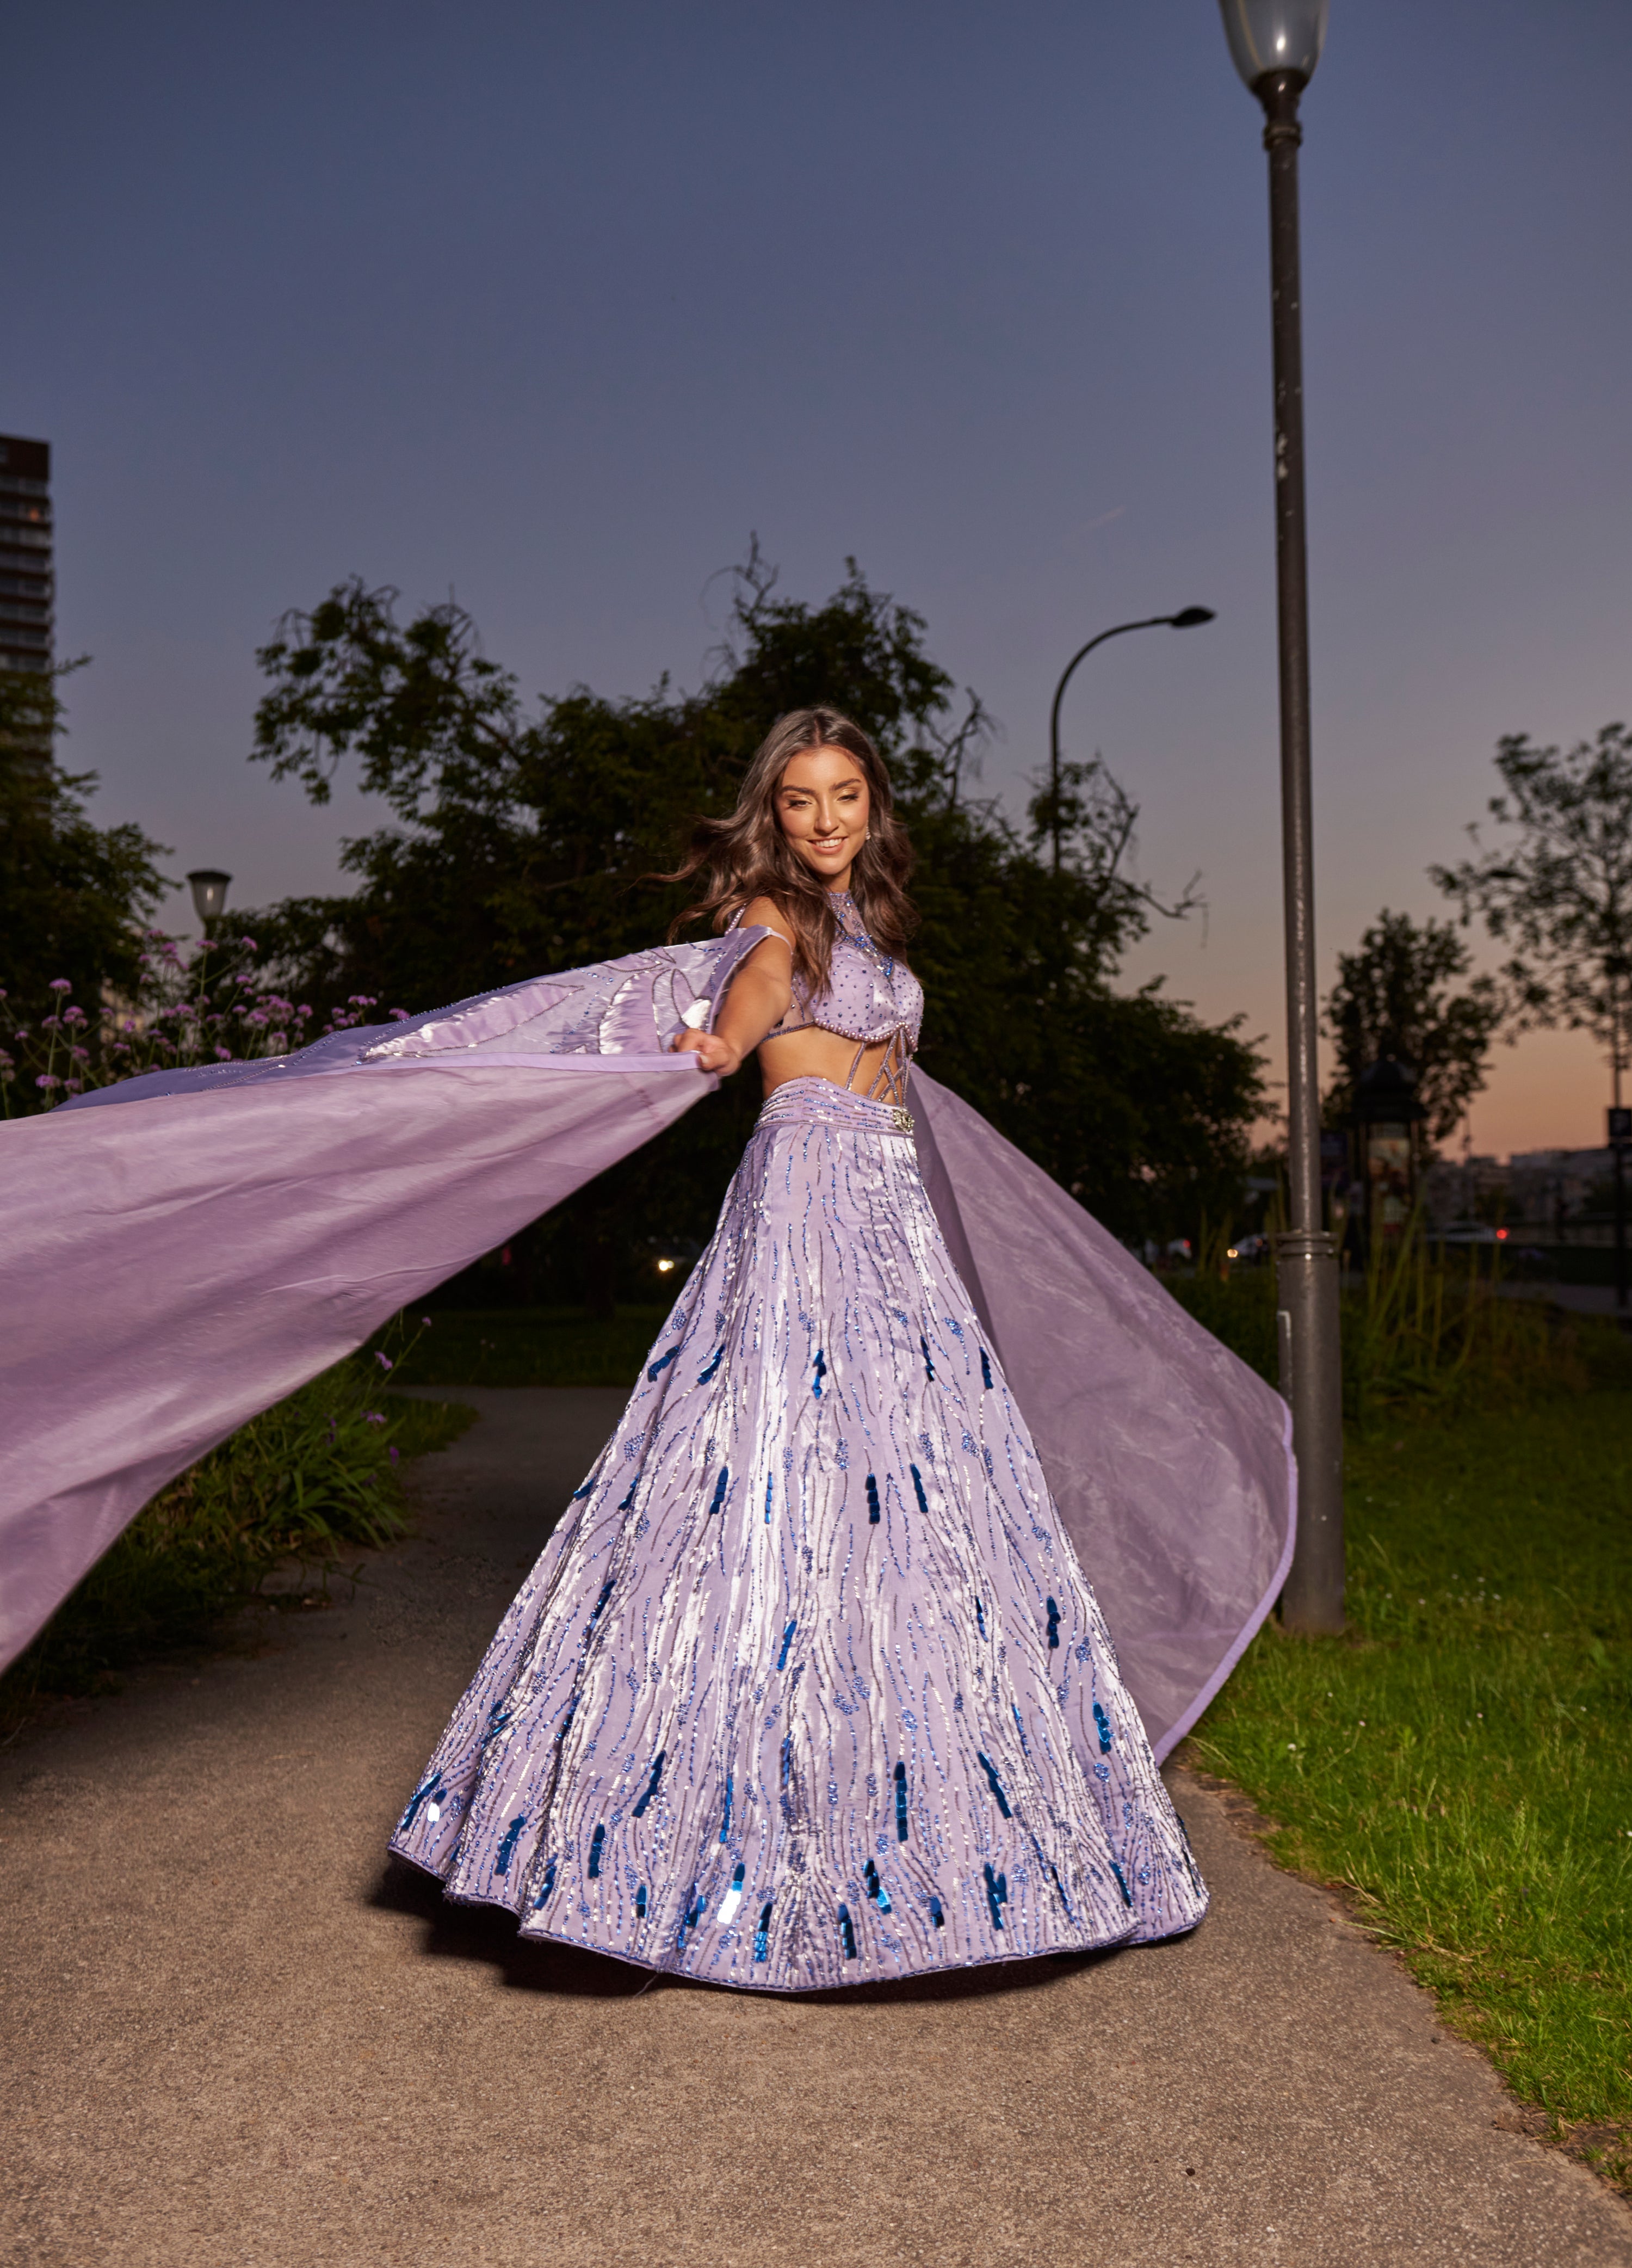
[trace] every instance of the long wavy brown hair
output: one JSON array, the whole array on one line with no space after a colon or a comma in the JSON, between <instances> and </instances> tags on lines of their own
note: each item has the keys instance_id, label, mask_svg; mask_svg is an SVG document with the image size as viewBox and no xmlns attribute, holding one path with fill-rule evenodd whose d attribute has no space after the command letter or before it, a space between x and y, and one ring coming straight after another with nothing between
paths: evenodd
<instances>
[{"instance_id":1,"label":"long wavy brown hair","mask_svg":"<svg viewBox=\"0 0 1632 2268\"><path fill-rule=\"evenodd\" d=\"M849 889L870 936L886 953L901 954L918 921L905 888L914 861L907 830L894 816L889 776L874 742L862 728L834 709L819 706L789 711L776 721L750 762L735 809L728 818L697 820L683 861L665 880L688 880L700 873L707 876L702 895L670 924L669 940L693 921L707 917L717 932L756 896L769 896L783 913L793 932L795 967L813 990L826 983L839 924L827 887L794 852L779 823L775 799L790 761L802 753L825 747L839 747L855 757L870 791L869 835L853 865Z\"/></svg>"}]
</instances>

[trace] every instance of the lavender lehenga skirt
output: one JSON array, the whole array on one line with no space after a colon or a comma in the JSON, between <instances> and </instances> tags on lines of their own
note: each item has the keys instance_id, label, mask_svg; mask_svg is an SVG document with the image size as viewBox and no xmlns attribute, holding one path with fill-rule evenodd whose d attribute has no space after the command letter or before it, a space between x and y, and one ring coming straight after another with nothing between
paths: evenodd
<instances>
[{"instance_id":1,"label":"lavender lehenga skirt","mask_svg":"<svg viewBox=\"0 0 1632 2268\"><path fill-rule=\"evenodd\" d=\"M615 1432L507 1614L392 1838L394 1852L439 1878L451 1897L512 1911L525 1933L742 1988L796 1991L1170 1936L1199 1922L1208 1897L1021 1414L932 1211L903 1114L807 1077L780 1086L764 1107L704 1256L684 1288Z\"/></svg>"}]
</instances>

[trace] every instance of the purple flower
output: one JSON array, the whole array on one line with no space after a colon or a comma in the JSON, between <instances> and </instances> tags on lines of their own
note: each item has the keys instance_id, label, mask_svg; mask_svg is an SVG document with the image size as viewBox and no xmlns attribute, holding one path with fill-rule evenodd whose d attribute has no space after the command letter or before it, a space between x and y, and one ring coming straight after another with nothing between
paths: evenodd
<instances>
[{"instance_id":1,"label":"purple flower","mask_svg":"<svg viewBox=\"0 0 1632 2268\"><path fill-rule=\"evenodd\" d=\"M245 949L253 953L258 951L257 942L253 939L246 936L240 939L240 946Z\"/></svg>"},{"instance_id":2,"label":"purple flower","mask_svg":"<svg viewBox=\"0 0 1632 2268\"><path fill-rule=\"evenodd\" d=\"M405 1021L409 1020L408 1012L400 1008L393 1008L388 1011L389 1018L395 1020Z\"/></svg>"},{"instance_id":3,"label":"purple flower","mask_svg":"<svg viewBox=\"0 0 1632 2268\"><path fill-rule=\"evenodd\" d=\"M375 1411L364 1412L364 1421L375 1425L384 1425L388 1422L386 1413Z\"/></svg>"},{"instance_id":4,"label":"purple flower","mask_svg":"<svg viewBox=\"0 0 1632 2268\"><path fill-rule=\"evenodd\" d=\"M393 1366L393 1361L382 1351L377 1351L375 1358L377 1361L384 1370L389 1372Z\"/></svg>"},{"instance_id":5,"label":"purple flower","mask_svg":"<svg viewBox=\"0 0 1632 2268\"><path fill-rule=\"evenodd\" d=\"M394 1465L400 1461L400 1452L396 1445L389 1445L388 1453L391 1462Z\"/></svg>"},{"instance_id":6,"label":"purple flower","mask_svg":"<svg viewBox=\"0 0 1632 2268\"><path fill-rule=\"evenodd\" d=\"M65 993L72 990L71 981L65 979L51 980L48 988L55 992Z\"/></svg>"},{"instance_id":7,"label":"purple flower","mask_svg":"<svg viewBox=\"0 0 1632 2268\"><path fill-rule=\"evenodd\" d=\"M48 1091L55 1089L62 1083L55 1074L43 1073L36 1076L35 1085L38 1088Z\"/></svg>"},{"instance_id":8,"label":"purple flower","mask_svg":"<svg viewBox=\"0 0 1632 2268\"><path fill-rule=\"evenodd\" d=\"M227 1062L232 1061L232 1049L217 1045L213 1051L217 1061Z\"/></svg>"},{"instance_id":9,"label":"purple flower","mask_svg":"<svg viewBox=\"0 0 1632 2268\"><path fill-rule=\"evenodd\" d=\"M83 1091L85 1084L83 1079L76 1078L68 1079L65 1083L65 1091L69 1093L78 1093Z\"/></svg>"},{"instance_id":10,"label":"purple flower","mask_svg":"<svg viewBox=\"0 0 1632 2268\"><path fill-rule=\"evenodd\" d=\"M422 1316L422 1327L428 1329L431 1327L432 1320L429 1315Z\"/></svg>"}]
</instances>

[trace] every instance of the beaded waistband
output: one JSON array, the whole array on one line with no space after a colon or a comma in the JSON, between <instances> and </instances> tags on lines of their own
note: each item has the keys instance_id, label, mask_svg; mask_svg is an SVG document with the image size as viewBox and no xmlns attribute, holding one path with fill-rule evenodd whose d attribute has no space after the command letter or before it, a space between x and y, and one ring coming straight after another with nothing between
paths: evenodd
<instances>
[{"instance_id":1,"label":"beaded waistband","mask_svg":"<svg viewBox=\"0 0 1632 2268\"><path fill-rule=\"evenodd\" d=\"M908 1110L856 1094L820 1076L801 1076L781 1084L766 1101L754 1130L789 1123L819 1123L842 1126L873 1134L911 1137L915 1122Z\"/></svg>"}]
</instances>

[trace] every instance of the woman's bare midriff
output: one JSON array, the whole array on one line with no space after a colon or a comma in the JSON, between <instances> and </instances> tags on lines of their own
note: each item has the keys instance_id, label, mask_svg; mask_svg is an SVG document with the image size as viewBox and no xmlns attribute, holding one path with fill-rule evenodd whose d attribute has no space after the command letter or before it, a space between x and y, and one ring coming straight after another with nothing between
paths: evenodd
<instances>
[{"instance_id":1,"label":"woman's bare midriff","mask_svg":"<svg viewBox=\"0 0 1632 2268\"><path fill-rule=\"evenodd\" d=\"M808 1027L794 1032L776 1035L762 1042L758 1051L766 1094L798 1078L820 1077L864 1096L876 1080L889 1049L888 1041L868 1047L856 1065L857 1042L815 1027Z\"/></svg>"}]
</instances>

